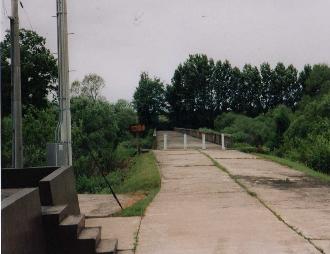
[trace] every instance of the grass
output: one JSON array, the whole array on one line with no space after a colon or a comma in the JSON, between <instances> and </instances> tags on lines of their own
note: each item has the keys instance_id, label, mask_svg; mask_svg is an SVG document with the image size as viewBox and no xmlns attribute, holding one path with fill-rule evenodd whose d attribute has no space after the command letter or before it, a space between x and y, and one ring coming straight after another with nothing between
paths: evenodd
<instances>
[{"instance_id":1,"label":"grass","mask_svg":"<svg viewBox=\"0 0 330 254\"><path fill-rule=\"evenodd\" d=\"M326 183L330 183L330 175L317 171L314 170L301 163L292 161L288 159L284 158L281 158L273 155L257 153L252 153L267 160L273 161L280 164L305 173L307 175Z\"/></svg>"},{"instance_id":2,"label":"grass","mask_svg":"<svg viewBox=\"0 0 330 254\"><path fill-rule=\"evenodd\" d=\"M117 188L116 193L128 193L141 192L146 194L145 198L137 202L131 206L115 214L114 216L143 216L145 211L147 207L159 191L160 187L160 176L157 164L156 158L152 152L148 152L140 155L134 158L133 164L127 176L122 185Z\"/></svg>"}]
</instances>

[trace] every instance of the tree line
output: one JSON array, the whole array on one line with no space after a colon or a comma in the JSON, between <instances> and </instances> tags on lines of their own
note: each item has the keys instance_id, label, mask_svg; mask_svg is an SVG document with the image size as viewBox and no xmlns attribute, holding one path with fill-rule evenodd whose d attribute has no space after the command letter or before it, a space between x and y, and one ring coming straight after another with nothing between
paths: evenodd
<instances>
[{"instance_id":1,"label":"tree line","mask_svg":"<svg viewBox=\"0 0 330 254\"><path fill-rule=\"evenodd\" d=\"M231 66L228 60L215 62L205 55L191 55L186 61L178 66L169 85L165 85L157 78L150 78L146 72L142 74L134 96L134 102L140 121L150 126L162 129L168 129L172 127L201 128L206 131L231 134L232 140L235 148L246 151L266 152L301 162L315 169L330 174L330 67L325 64L307 65L299 72L292 64L286 67L283 63L279 63L273 68L267 63L263 63L258 67L247 64L241 69Z\"/></svg>"},{"instance_id":2,"label":"tree line","mask_svg":"<svg viewBox=\"0 0 330 254\"><path fill-rule=\"evenodd\" d=\"M142 120L151 116L154 120L151 125L157 125L157 115L166 114L172 126L193 128L204 127L213 127L213 123L216 116L224 112L230 112L241 113L252 117L266 112L280 104L288 106L290 108L294 109L304 93L313 93L306 86L306 80L312 69L310 65L306 65L303 70L299 72L293 65L286 66L282 63L277 63L273 69L268 63L261 64L259 68L246 63L242 69L231 65L228 60L222 61L215 61L205 55L196 54L189 56L187 60L176 68L170 84L166 86L157 78L149 78L147 73L142 73L139 85L134 96L135 105L139 105L136 109ZM156 92L158 98L153 102L152 91ZM144 85L149 82L149 89L143 93ZM146 103L146 98L150 98L150 102ZM154 110L146 110L148 106ZM143 101L139 99L144 97Z\"/></svg>"}]
</instances>

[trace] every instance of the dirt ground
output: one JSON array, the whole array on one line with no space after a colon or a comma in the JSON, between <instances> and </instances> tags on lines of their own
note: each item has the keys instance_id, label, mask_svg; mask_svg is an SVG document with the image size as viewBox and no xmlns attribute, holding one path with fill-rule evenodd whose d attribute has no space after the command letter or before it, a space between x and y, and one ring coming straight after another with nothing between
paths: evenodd
<instances>
[{"instance_id":1,"label":"dirt ground","mask_svg":"<svg viewBox=\"0 0 330 254\"><path fill-rule=\"evenodd\" d=\"M79 194L78 197L81 213L85 214L86 218L93 218L108 217L121 210L119 206L113 196L109 194ZM132 194L118 194L117 196L120 202L124 208L126 208L132 205L138 201L143 199L145 196L145 194L139 193Z\"/></svg>"}]
</instances>

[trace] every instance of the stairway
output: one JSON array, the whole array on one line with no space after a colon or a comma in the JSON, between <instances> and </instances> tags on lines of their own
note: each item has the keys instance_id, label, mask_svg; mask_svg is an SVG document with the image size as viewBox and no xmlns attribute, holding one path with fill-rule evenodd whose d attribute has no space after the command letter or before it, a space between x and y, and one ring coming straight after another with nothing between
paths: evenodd
<instances>
[{"instance_id":1,"label":"stairway","mask_svg":"<svg viewBox=\"0 0 330 254\"><path fill-rule=\"evenodd\" d=\"M49 254L115 254L117 250L117 246L118 242L117 239L101 239L101 227L85 227L85 216L81 214L77 215L72 215L68 214L67 204L62 206L42 206L42 215L47 243L47 250Z\"/></svg>"}]
</instances>

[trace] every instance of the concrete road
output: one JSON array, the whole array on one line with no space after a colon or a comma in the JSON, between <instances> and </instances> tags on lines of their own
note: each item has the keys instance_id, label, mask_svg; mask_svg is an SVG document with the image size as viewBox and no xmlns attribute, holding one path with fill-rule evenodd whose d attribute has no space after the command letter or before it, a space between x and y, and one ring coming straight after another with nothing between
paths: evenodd
<instances>
[{"instance_id":1,"label":"concrete road","mask_svg":"<svg viewBox=\"0 0 330 254\"><path fill-rule=\"evenodd\" d=\"M241 183L254 193L273 211L282 218L285 222L326 253L330 253L330 184L326 184L307 176L303 173L278 164L273 162L269 161L236 151L228 151L210 150L205 152L223 166Z\"/></svg>"},{"instance_id":2,"label":"concrete road","mask_svg":"<svg viewBox=\"0 0 330 254\"><path fill-rule=\"evenodd\" d=\"M301 205L305 202L298 199L296 204L290 200L291 192L277 193L278 188L270 184L264 187L260 184L261 178L257 181L251 182L248 177L238 179L248 186L244 188L237 183L225 172L216 167L210 158L196 150L189 150L179 150L155 151L162 177L162 186L160 192L148 208L145 216L142 220L138 236L139 241L136 253L141 254L168 253L179 254L202 253L265 253L269 254L290 253L323 253L328 253L329 227L330 220L328 206L330 195L327 194L313 203L305 203L306 213L309 206L313 206L312 216L302 215L303 210L297 205ZM265 167L259 164L255 167L251 164L244 164L249 161L262 162L253 156L233 151L223 151L218 149L205 151L210 156L232 170L233 174L258 177L260 172L260 177L277 177L276 170L281 166L270 164L265 160ZM291 181L301 173L283 167L278 178L287 181ZM246 188L252 188L258 196L250 195ZM178 139L179 135L175 133L169 133L170 139L173 134L173 140ZM322 186L322 192L330 193L326 186ZM174 141L172 147L178 148ZM240 170L236 165L242 165ZM269 208L267 202L269 197Z\"/></svg>"}]
</instances>

